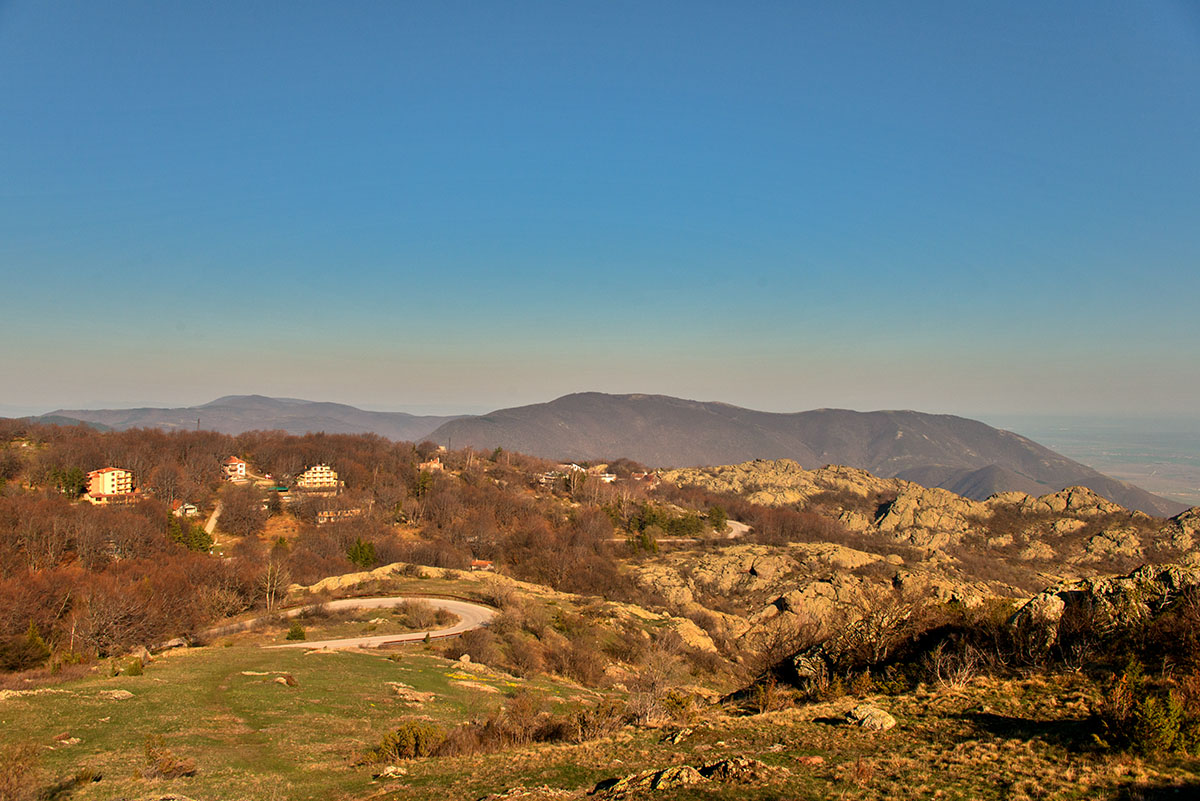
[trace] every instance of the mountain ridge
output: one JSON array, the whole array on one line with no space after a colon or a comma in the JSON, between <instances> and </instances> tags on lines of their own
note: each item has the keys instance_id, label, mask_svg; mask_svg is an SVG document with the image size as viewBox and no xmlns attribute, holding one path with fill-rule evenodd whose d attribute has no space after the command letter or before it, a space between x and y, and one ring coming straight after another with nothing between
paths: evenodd
<instances>
[{"instance_id":1,"label":"mountain ridge","mask_svg":"<svg viewBox=\"0 0 1200 801\"><path fill-rule=\"evenodd\" d=\"M422 416L399 412L371 412L345 404L289 398L272 398L260 395L229 395L200 405L174 408L142 407L131 409L73 410L60 409L32 419L43 420L68 418L89 424L97 424L118 430L143 427L177 430L195 427L198 419L202 428L228 434L237 434L256 429L279 429L291 434L319 432L346 434L374 433L391 439L415 441L424 439L443 423L453 420L458 416Z\"/></svg>"},{"instance_id":2,"label":"mountain ridge","mask_svg":"<svg viewBox=\"0 0 1200 801\"><path fill-rule=\"evenodd\" d=\"M548 458L567 460L595 460L622 456L656 467L691 467L735 464L756 459L790 458L809 468L838 464L861 468L883 477L899 477L980 500L998 492L1014 490L1038 495L1082 485L1122 505L1157 515L1177 514L1188 507L1104 475L1013 432L1001 430L969 418L904 410L861 412L839 408L789 413L762 412L724 403L695 401L660 395L585 392L568 394L549 402L498 410L476 417L466 417L441 425L430 437L438 443L487 449L498 447Z\"/></svg>"},{"instance_id":3,"label":"mountain ridge","mask_svg":"<svg viewBox=\"0 0 1200 801\"><path fill-rule=\"evenodd\" d=\"M655 467L693 467L734 464L757 459L791 459L808 468L841 464L952 491L977 501L1001 491L1021 491L1034 496L1082 485L1124 506L1167 517L1188 508L1091 469L1018 434L963 417L906 410L857 411L830 407L801 412L763 412L717 401L698 401L648 393L621 395L580 391L543 403L494 410L483 415L419 416L401 412L369 412L346 404L256 395L230 395L191 407L55 411L34 419L60 423L74 421L119 430L143 426L175 431L196 426L233 435L256 429L276 429L292 433L373 433L396 440L419 441L427 438L450 447L501 448L558 460L596 460L624 457Z\"/></svg>"}]
</instances>

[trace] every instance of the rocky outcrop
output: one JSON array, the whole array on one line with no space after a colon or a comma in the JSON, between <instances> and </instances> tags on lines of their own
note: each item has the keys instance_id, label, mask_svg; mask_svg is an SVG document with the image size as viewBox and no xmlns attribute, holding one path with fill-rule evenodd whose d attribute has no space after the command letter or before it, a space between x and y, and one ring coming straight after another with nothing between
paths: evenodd
<instances>
[{"instance_id":1,"label":"rocky outcrop","mask_svg":"<svg viewBox=\"0 0 1200 801\"><path fill-rule=\"evenodd\" d=\"M1144 566L1127 575L1091 578L1062 582L1048 588L1024 604L1010 619L1010 625L1033 635L1033 639L1048 647L1056 641L1059 621L1071 611L1080 610L1091 616L1101 625L1130 625L1149 620L1183 592L1191 588L1200 588L1200 568L1176 564Z\"/></svg>"},{"instance_id":2,"label":"rocky outcrop","mask_svg":"<svg viewBox=\"0 0 1200 801\"><path fill-rule=\"evenodd\" d=\"M811 623L827 625L838 624L855 615L866 603L865 582L860 578L843 572L826 577L814 578L799 582L797 586L777 598L758 616L760 620L771 617L778 613L788 613L797 617L797 623Z\"/></svg>"},{"instance_id":3,"label":"rocky outcrop","mask_svg":"<svg viewBox=\"0 0 1200 801\"><path fill-rule=\"evenodd\" d=\"M1036 498L1028 498L1019 505L1020 510L1029 513L1056 513L1085 518L1128 511L1122 507L1104 498L1086 487L1074 486L1061 491Z\"/></svg>"},{"instance_id":4,"label":"rocky outcrop","mask_svg":"<svg viewBox=\"0 0 1200 801\"><path fill-rule=\"evenodd\" d=\"M904 598L919 599L945 604L954 603L970 608L977 607L989 598L1006 593L998 592L998 587L982 582L974 582L923 570L903 570L896 573L891 584Z\"/></svg>"},{"instance_id":5,"label":"rocky outcrop","mask_svg":"<svg viewBox=\"0 0 1200 801\"><path fill-rule=\"evenodd\" d=\"M1130 527L1121 527L1104 531L1088 539L1085 546L1086 558L1098 560L1108 558L1117 557L1136 558L1142 554L1141 541L1136 531Z\"/></svg>"},{"instance_id":6,"label":"rocky outcrop","mask_svg":"<svg viewBox=\"0 0 1200 801\"><path fill-rule=\"evenodd\" d=\"M636 797L650 791L670 789L695 785L707 781L696 768L684 765L657 770L650 770L628 775L620 778L600 781L591 793L605 799Z\"/></svg>"},{"instance_id":7,"label":"rocky outcrop","mask_svg":"<svg viewBox=\"0 0 1200 801\"><path fill-rule=\"evenodd\" d=\"M1167 540L1172 547L1182 551L1187 551L1195 548L1200 537L1200 507L1194 507L1171 519L1166 530Z\"/></svg>"},{"instance_id":8,"label":"rocky outcrop","mask_svg":"<svg viewBox=\"0 0 1200 801\"><path fill-rule=\"evenodd\" d=\"M707 597L739 601L743 611L756 621L782 613L794 613L814 622L841 622L862 606L865 589L888 581L903 562L898 556L883 556L832 543L797 543L789 546L738 545L707 553L681 552L664 557L659 561L638 566L635 575L639 585L662 594L681 614L703 612L713 617L724 630L724 635L736 638L745 634L750 625L744 618L707 610L702 604ZM870 580L851 572L871 565L880 565L883 573Z\"/></svg>"},{"instance_id":9,"label":"rocky outcrop","mask_svg":"<svg viewBox=\"0 0 1200 801\"><path fill-rule=\"evenodd\" d=\"M687 765L675 766L658 770L648 770L618 778L602 780L594 788L590 794L605 799L618 799L642 797L649 792L693 786L710 782L743 783L755 783L780 779L791 774L786 768L769 766L758 760L743 756L736 756L697 767Z\"/></svg>"},{"instance_id":10,"label":"rocky outcrop","mask_svg":"<svg viewBox=\"0 0 1200 801\"><path fill-rule=\"evenodd\" d=\"M903 489L894 501L885 507L883 514L875 521L874 528L900 541L924 548L940 548L957 541L972 528L975 519L986 517L990 510L984 503L972 501L945 490L924 488L917 485L909 485Z\"/></svg>"},{"instance_id":11,"label":"rocky outcrop","mask_svg":"<svg viewBox=\"0 0 1200 801\"><path fill-rule=\"evenodd\" d=\"M639 567L636 580L644 587L657 590L673 604L684 605L695 602L696 593L707 593L724 597L744 597L767 591L801 567L801 562L794 558L790 551L761 545L738 545L710 553L677 555L666 561Z\"/></svg>"},{"instance_id":12,"label":"rocky outcrop","mask_svg":"<svg viewBox=\"0 0 1200 801\"><path fill-rule=\"evenodd\" d=\"M743 756L736 756L700 767L699 772L706 778L724 782L756 782L786 774L787 770L780 768L772 768L758 760Z\"/></svg>"},{"instance_id":13,"label":"rocky outcrop","mask_svg":"<svg viewBox=\"0 0 1200 801\"><path fill-rule=\"evenodd\" d=\"M680 485L694 485L716 492L728 492L742 495L752 502L764 505L784 505L803 504L822 492L849 492L865 498L881 494L895 494L907 483L898 479L883 479L861 469L835 465L809 471L791 459L773 460L757 460L734 465L706 468L693 468L664 471L662 479Z\"/></svg>"}]
</instances>

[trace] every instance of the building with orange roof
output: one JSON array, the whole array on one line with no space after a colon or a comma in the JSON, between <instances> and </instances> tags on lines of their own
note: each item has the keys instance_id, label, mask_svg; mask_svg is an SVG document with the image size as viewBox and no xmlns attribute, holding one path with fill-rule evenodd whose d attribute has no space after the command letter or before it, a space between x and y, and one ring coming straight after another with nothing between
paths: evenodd
<instances>
[{"instance_id":1,"label":"building with orange roof","mask_svg":"<svg viewBox=\"0 0 1200 801\"><path fill-rule=\"evenodd\" d=\"M92 471L87 474L87 491L84 497L92 504L99 505L127 502L133 499L135 495L132 472L121 468L113 467L107 467Z\"/></svg>"}]
</instances>

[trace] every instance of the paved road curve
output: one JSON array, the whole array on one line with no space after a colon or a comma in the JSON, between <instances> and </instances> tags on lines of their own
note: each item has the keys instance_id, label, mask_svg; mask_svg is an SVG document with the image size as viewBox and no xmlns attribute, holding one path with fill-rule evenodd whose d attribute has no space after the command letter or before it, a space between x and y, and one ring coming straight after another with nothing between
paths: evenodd
<instances>
[{"instance_id":1,"label":"paved road curve","mask_svg":"<svg viewBox=\"0 0 1200 801\"><path fill-rule=\"evenodd\" d=\"M317 641L298 641L267 647L276 648L345 648L378 647L386 644L421 641L428 635L432 639L453 636L488 624L497 613L495 609L479 604L458 600L429 597L398 596L371 598L349 598L325 602L324 607L330 610L390 608L407 602L421 601L436 609L444 609L459 617L458 623L445 629ZM296 617L312 607L300 607L282 612L285 617Z\"/></svg>"}]
</instances>

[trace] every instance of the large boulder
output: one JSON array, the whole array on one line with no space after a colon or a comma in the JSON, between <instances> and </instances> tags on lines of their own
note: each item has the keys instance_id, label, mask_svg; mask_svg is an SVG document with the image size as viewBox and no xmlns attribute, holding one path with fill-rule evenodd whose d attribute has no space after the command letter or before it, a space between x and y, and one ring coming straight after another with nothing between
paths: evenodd
<instances>
[{"instance_id":1,"label":"large boulder","mask_svg":"<svg viewBox=\"0 0 1200 801\"><path fill-rule=\"evenodd\" d=\"M846 716L846 723L871 731L886 731L898 725L895 718L883 709L869 704L860 704L849 711Z\"/></svg>"}]
</instances>

